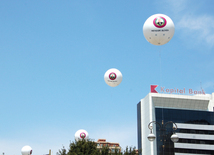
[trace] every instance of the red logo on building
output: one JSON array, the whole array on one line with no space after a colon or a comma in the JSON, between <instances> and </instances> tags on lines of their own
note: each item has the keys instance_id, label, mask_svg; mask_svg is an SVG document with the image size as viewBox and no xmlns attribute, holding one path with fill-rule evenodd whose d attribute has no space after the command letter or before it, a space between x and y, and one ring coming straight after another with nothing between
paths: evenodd
<instances>
[{"instance_id":1,"label":"red logo on building","mask_svg":"<svg viewBox=\"0 0 214 155\"><path fill-rule=\"evenodd\" d=\"M159 93L154 89L159 85L152 85L150 86L151 90L151 93Z\"/></svg>"}]
</instances>

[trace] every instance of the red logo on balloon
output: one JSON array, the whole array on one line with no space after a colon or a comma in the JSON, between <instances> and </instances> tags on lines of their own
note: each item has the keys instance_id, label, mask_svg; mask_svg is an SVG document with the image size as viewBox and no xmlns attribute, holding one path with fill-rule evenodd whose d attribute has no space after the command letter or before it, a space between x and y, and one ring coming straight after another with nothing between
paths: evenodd
<instances>
[{"instance_id":1,"label":"red logo on balloon","mask_svg":"<svg viewBox=\"0 0 214 155\"><path fill-rule=\"evenodd\" d=\"M117 75L113 72L109 74L109 79L114 80L116 79Z\"/></svg>"},{"instance_id":2,"label":"red logo on balloon","mask_svg":"<svg viewBox=\"0 0 214 155\"><path fill-rule=\"evenodd\" d=\"M167 23L166 19L164 17L158 16L160 17L156 17L153 21L154 26L158 28L163 28Z\"/></svg>"},{"instance_id":3,"label":"red logo on balloon","mask_svg":"<svg viewBox=\"0 0 214 155\"><path fill-rule=\"evenodd\" d=\"M80 134L80 138L84 139L86 136L87 135L83 132L81 133Z\"/></svg>"}]
</instances>

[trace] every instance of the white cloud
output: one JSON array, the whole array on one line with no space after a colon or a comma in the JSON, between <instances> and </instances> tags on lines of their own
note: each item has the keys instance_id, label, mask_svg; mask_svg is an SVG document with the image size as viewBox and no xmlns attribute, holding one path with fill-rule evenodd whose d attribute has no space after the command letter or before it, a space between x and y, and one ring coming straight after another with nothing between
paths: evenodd
<instances>
[{"instance_id":1,"label":"white cloud","mask_svg":"<svg viewBox=\"0 0 214 155\"><path fill-rule=\"evenodd\" d=\"M214 82L210 81L211 82L207 82L203 84L202 82L202 88L205 90L210 90L208 89L213 90L214 88Z\"/></svg>"},{"instance_id":2,"label":"white cloud","mask_svg":"<svg viewBox=\"0 0 214 155\"><path fill-rule=\"evenodd\" d=\"M195 1L190 1L182 0L176 1L178 0L165 0L165 10L167 10L169 14L169 16L173 19L176 29L180 32L177 34L181 35L182 39L186 42L189 42L197 48L199 44L200 46L204 45L206 46L213 47L214 45L214 17L206 13L206 10L201 9L203 5L207 5L206 3L202 1L199 3L195 3Z\"/></svg>"},{"instance_id":3,"label":"white cloud","mask_svg":"<svg viewBox=\"0 0 214 155\"><path fill-rule=\"evenodd\" d=\"M214 89L214 82L212 81L209 81L205 82L199 82L201 83L196 86L195 87L194 89L199 91L203 90L205 93L206 94L212 94Z\"/></svg>"},{"instance_id":4,"label":"white cloud","mask_svg":"<svg viewBox=\"0 0 214 155\"><path fill-rule=\"evenodd\" d=\"M167 7L172 9L172 10L175 14L179 13L184 10L185 10L187 5L187 1L185 0L173 0L175 1L171 0L166 0L166 2L164 2L170 6L167 6Z\"/></svg>"},{"instance_id":5,"label":"white cloud","mask_svg":"<svg viewBox=\"0 0 214 155\"><path fill-rule=\"evenodd\" d=\"M203 42L205 41L208 45L213 46L214 44L214 19L212 16L204 15L197 16L191 15L184 15L181 19L177 24L178 29L183 29L186 35L188 35L192 38L193 38L198 41Z\"/></svg>"}]
</instances>

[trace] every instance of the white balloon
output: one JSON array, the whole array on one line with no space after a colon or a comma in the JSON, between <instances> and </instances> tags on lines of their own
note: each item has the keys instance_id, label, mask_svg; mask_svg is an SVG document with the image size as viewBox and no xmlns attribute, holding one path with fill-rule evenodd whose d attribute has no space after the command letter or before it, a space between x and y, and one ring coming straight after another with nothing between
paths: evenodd
<instances>
[{"instance_id":1,"label":"white balloon","mask_svg":"<svg viewBox=\"0 0 214 155\"><path fill-rule=\"evenodd\" d=\"M118 86L122 81L122 73L118 70L114 68L110 69L107 71L106 72L104 75L104 79L105 81L109 86L114 87Z\"/></svg>"},{"instance_id":2,"label":"white balloon","mask_svg":"<svg viewBox=\"0 0 214 155\"><path fill-rule=\"evenodd\" d=\"M78 130L75 134L75 140L78 141L83 139L88 140L89 136L88 132L85 130L82 129Z\"/></svg>"},{"instance_id":3,"label":"white balloon","mask_svg":"<svg viewBox=\"0 0 214 155\"><path fill-rule=\"evenodd\" d=\"M32 153L32 148L30 146L26 145L27 146L24 146L21 150L22 155L31 155Z\"/></svg>"},{"instance_id":4,"label":"white balloon","mask_svg":"<svg viewBox=\"0 0 214 155\"><path fill-rule=\"evenodd\" d=\"M168 43L172 38L174 34L175 29L173 21L167 16L163 14L157 14L150 16L145 22L143 28L143 33L147 41L151 43L151 44L158 45L162 45Z\"/></svg>"}]
</instances>

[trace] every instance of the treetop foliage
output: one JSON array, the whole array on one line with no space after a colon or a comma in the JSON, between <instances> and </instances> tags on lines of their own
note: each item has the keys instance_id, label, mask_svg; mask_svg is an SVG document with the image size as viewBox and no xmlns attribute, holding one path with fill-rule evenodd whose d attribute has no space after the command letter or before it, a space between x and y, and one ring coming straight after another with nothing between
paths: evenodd
<instances>
[{"instance_id":1,"label":"treetop foliage","mask_svg":"<svg viewBox=\"0 0 214 155\"><path fill-rule=\"evenodd\" d=\"M135 146L134 148L130 147L128 148L127 146L126 149L123 151L125 152L121 152L117 149L115 149L114 153L111 152L109 148L110 147L105 146L101 148L102 149L97 148L97 144L94 142L90 140L84 140L80 141L71 142L67 151L64 147L57 152L57 155L138 155L135 151Z\"/></svg>"}]
</instances>

